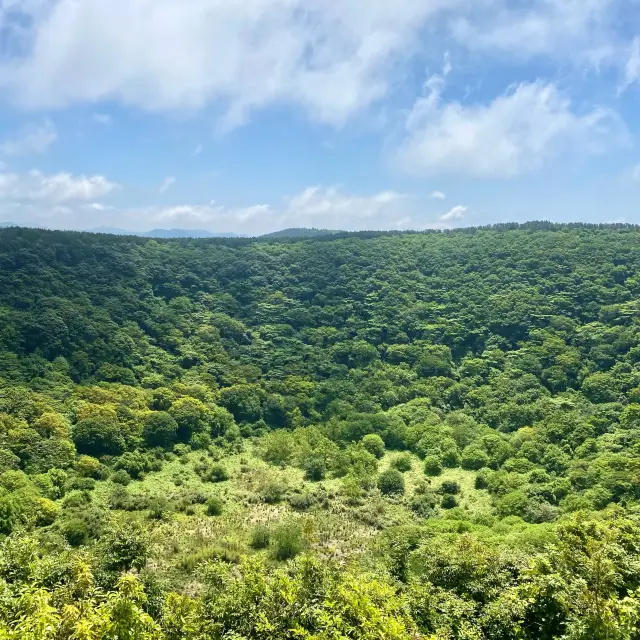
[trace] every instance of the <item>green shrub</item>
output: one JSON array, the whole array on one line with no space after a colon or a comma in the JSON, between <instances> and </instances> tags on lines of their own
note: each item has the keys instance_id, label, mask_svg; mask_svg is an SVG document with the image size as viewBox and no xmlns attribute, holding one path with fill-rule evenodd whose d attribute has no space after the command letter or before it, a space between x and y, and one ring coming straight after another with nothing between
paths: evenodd
<instances>
[{"instance_id":1,"label":"green shrub","mask_svg":"<svg viewBox=\"0 0 640 640\"><path fill-rule=\"evenodd\" d=\"M88 477L77 477L71 479L67 486L67 490L90 491L94 491L96 484L96 480L92 478Z\"/></svg>"},{"instance_id":2,"label":"green shrub","mask_svg":"<svg viewBox=\"0 0 640 640\"><path fill-rule=\"evenodd\" d=\"M433 477L441 475L443 471L443 465L440 457L434 455L430 455L425 458L424 463L424 471L427 476L431 476Z\"/></svg>"},{"instance_id":3,"label":"green shrub","mask_svg":"<svg viewBox=\"0 0 640 640\"><path fill-rule=\"evenodd\" d=\"M471 470L478 470L489 465L490 459L488 455L484 450L477 446L471 445L464 450L462 455L461 464L464 469Z\"/></svg>"},{"instance_id":4,"label":"green shrub","mask_svg":"<svg viewBox=\"0 0 640 640\"><path fill-rule=\"evenodd\" d=\"M216 496L212 496L207 500L206 505L206 511L207 515L212 516L218 516L222 514L224 510L224 502L221 498Z\"/></svg>"},{"instance_id":5,"label":"green shrub","mask_svg":"<svg viewBox=\"0 0 640 640\"><path fill-rule=\"evenodd\" d=\"M400 495L404 494L405 488L405 484L403 476L397 469L389 469L380 475L377 485L379 490L385 495Z\"/></svg>"},{"instance_id":6,"label":"green shrub","mask_svg":"<svg viewBox=\"0 0 640 640\"><path fill-rule=\"evenodd\" d=\"M271 534L268 528L263 525L257 525L252 531L250 541L249 543L252 548L256 550L264 549L268 547L270 543L271 539Z\"/></svg>"},{"instance_id":7,"label":"green shrub","mask_svg":"<svg viewBox=\"0 0 640 640\"><path fill-rule=\"evenodd\" d=\"M222 464L215 463L208 467L203 479L209 482L217 483L227 481L230 476L227 470Z\"/></svg>"},{"instance_id":8,"label":"green shrub","mask_svg":"<svg viewBox=\"0 0 640 640\"><path fill-rule=\"evenodd\" d=\"M120 469L112 474L109 479L114 483L124 486L128 486L131 482L131 477L128 472L123 469Z\"/></svg>"},{"instance_id":9,"label":"green shrub","mask_svg":"<svg viewBox=\"0 0 640 640\"><path fill-rule=\"evenodd\" d=\"M270 481L261 489L260 494L262 501L268 504L275 504L281 502L288 490L288 486L282 481L275 479Z\"/></svg>"},{"instance_id":10,"label":"green shrub","mask_svg":"<svg viewBox=\"0 0 640 640\"><path fill-rule=\"evenodd\" d=\"M76 472L82 477L87 477L97 479L104 479L107 474L108 476L108 470L96 458L86 455L81 455L76 462L75 467Z\"/></svg>"},{"instance_id":11,"label":"green shrub","mask_svg":"<svg viewBox=\"0 0 640 640\"><path fill-rule=\"evenodd\" d=\"M485 489L488 487L489 479L494 472L491 469L485 468L479 470L476 476L475 481L475 489Z\"/></svg>"},{"instance_id":12,"label":"green shrub","mask_svg":"<svg viewBox=\"0 0 640 640\"><path fill-rule=\"evenodd\" d=\"M35 517L36 515L35 522L36 526L42 527L51 525L54 522L60 511L60 507L53 501L47 498L39 498L37 502Z\"/></svg>"},{"instance_id":13,"label":"green shrub","mask_svg":"<svg viewBox=\"0 0 640 640\"><path fill-rule=\"evenodd\" d=\"M435 514L435 508L437 504L437 499L435 494L431 492L426 492L424 493L414 494L409 504L410 508L420 517L425 518L433 517Z\"/></svg>"},{"instance_id":14,"label":"green shrub","mask_svg":"<svg viewBox=\"0 0 640 640\"><path fill-rule=\"evenodd\" d=\"M89 530L85 521L80 518L74 518L65 522L62 526L61 532L70 544L75 547L85 545L89 539Z\"/></svg>"},{"instance_id":15,"label":"green shrub","mask_svg":"<svg viewBox=\"0 0 640 640\"><path fill-rule=\"evenodd\" d=\"M391 465L393 468L403 473L411 470L413 462L412 457L409 453L404 453L397 456L392 460Z\"/></svg>"},{"instance_id":16,"label":"green shrub","mask_svg":"<svg viewBox=\"0 0 640 640\"><path fill-rule=\"evenodd\" d=\"M149 511L150 509L149 518L157 520L163 520L168 517L169 509L169 500L164 496L156 495L149 500Z\"/></svg>"},{"instance_id":17,"label":"green shrub","mask_svg":"<svg viewBox=\"0 0 640 640\"><path fill-rule=\"evenodd\" d=\"M174 444L177 438L178 424L168 412L164 411L157 411L149 414L144 418L143 437L148 447L161 447L167 449L171 448Z\"/></svg>"},{"instance_id":18,"label":"green shrub","mask_svg":"<svg viewBox=\"0 0 640 640\"><path fill-rule=\"evenodd\" d=\"M447 510L452 509L458 506L458 501L457 496L450 494L443 495L440 503L442 508Z\"/></svg>"},{"instance_id":19,"label":"green shrub","mask_svg":"<svg viewBox=\"0 0 640 640\"><path fill-rule=\"evenodd\" d=\"M117 421L100 417L91 417L80 421L73 427L73 439L79 453L92 456L111 455L119 455L125 450L125 443L121 427Z\"/></svg>"},{"instance_id":20,"label":"green shrub","mask_svg":"<svg viewBox=\"0 0 640 640\"><path fill-rule=\"evenodd\" d=\"M276 560L283 561L288 560L293 558L303 551L305 543L301 527L296 523L284 523L276 527L273 532L271 540L272 550L272 555Z\"/></svg>"},{"instance_id":21,"label":"green shrub","mask_svg":"<svg viewBox=\"0 0 640 640\"><path fill-rule=\"evenodd\" d=\"M150 470L150 460L148 456L138 451L133 452L126 452L115 461L114 468L117 471L124 470L131 478L138 479Z\"/></svg>"},{"instance_id":22,"label":"green shrub","mask_svg":"<svg viewBox=\"0 0 640 640\"><path fill-rule=\"evenodd\" d=\"M83 509L91 504L91 494L85 491L73 491L66 496L63 501L63 509Z\"/></svg>"},{"instance_id":23,"label":"green shrub","mask_svg":"<svg viewBox=\"0 0 640 640\"><path fill-rule=\"evenodd\" d=\"M306 492L301 494L294 494L289 497L289 503L292 508L299 511L305 511L312 507L317 501L315 497L309 492Z\"/></svg>"},{"instance_id":24,"label":"green shrub","mask_svg":"<svg viewBox=\"0 0 640 640\"><path fill-rule=\"evenodd\" d=\"M102 559L105 568L110 571L128 571L133 568L140 570L146 563L149 551L149 538L143 527L137 522L114 523L108 531L103 540Z\"/></svg>"},{"instance_id":25,"label":"green shrub","mask_svg":"<svg viewBox=\"0 0 640 640\"><path fill-rule=\"evenodd\" d=\"M378 459L382 459L385 453L385 444L383 439L377 434L369 434L364 436L362 440L362 444L367 451L373 455Z\"/></svg>"},{"instance_id":26,"label":"green shrub","mask_svg":"<svg viewBox=\"0 0 640 640\"><path fill-rule=\"evenodd\" d=\"M457 481L445 480L440 486L438 491L442 494L447 494L456 495L460 493L460 486Z\"/></svg>"}]
</instances>

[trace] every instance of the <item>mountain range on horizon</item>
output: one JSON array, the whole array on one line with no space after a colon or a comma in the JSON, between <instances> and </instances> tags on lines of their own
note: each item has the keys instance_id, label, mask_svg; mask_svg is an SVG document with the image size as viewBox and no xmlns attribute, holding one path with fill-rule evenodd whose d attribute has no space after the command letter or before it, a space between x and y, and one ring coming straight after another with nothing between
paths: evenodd
<instances>
[{"instance_id":1,"label":"mountain range on horizon","mask_svg":"<svg viewBox=\"0 0 640 640\"><path fill-rule=\"evenodd\" d=\"M143 232L132 231L116 227L101 226L92 228L79 230L85 232L102 234L170 239L183 238L247 238L252 236L233 232L213 232L203 229L183 229L179 228L165 229L158 228ZM259 237L277 238L292 237L312 237L340 233L336 230L308 228L289 228L272 232ZM0 223L0 228L19 227L23 225L8 221ZM47 227L37 226L29 227L47 229Z\"/></svg>"}]
</instances>

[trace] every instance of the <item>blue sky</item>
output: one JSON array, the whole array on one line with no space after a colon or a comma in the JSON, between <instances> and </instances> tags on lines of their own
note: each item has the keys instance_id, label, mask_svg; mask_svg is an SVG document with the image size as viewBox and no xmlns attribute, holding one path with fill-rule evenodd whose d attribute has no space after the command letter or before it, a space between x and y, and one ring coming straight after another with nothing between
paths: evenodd
<instances>
[{"instance_id":1,"label":"blue sky","mask_svg":"<svg viewBox=\"0 0 640 640\"><path fill-rule=\"evenodd\" d=\"M119 227L134 231L175 227L255 234L292 226L350 229L427 229L536 219L640 223L640 0L249 0L0 0L0 221L60 228Z\"/></svg>"}]
</instances>

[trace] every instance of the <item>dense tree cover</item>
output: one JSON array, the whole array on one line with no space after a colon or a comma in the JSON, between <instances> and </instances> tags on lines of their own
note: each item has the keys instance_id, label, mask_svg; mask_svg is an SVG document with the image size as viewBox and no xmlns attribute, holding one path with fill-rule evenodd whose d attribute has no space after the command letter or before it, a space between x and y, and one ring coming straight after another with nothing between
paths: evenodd
<instances>
[{"instance_id":1,"label":"dense tree cover","mask_svg":"<svg viewBox=\"0 0 640 640\"><path fill-rule=\"evenodd\" d=\"M162 240L18 229L0 230L0 532L5 538L1 559L0 638L483 638L639 638L640 590L640 229L623 226L537 224L423 234L339 234L308 239ZM271 470L254 495L264 505L286 504L297 514L343 499L346 513L374 525L381 535L365 555L345 563L327 562L312 534L292 519L274 528L254 528L248 547L195 562L199 594L157 581L147 557L151 524L123 526L114 514L147 511L150 521L165 522L169 495L146 500L126 488L178 460L198 459L193 470L204 483L218 488L233 478L228 456L253 451ZM234 509L216 492L208 496L183 496L185 511L200 503L212 519ZM282 478L294 469L311 488L293 494ZM395 526L379 514L410 512L411 523ZM469 509L469 497L483 496L482 508ZM453 477L473 480L471 490ZM239 472L251 474L250 461Z\"/></svg>"}]
</instances>

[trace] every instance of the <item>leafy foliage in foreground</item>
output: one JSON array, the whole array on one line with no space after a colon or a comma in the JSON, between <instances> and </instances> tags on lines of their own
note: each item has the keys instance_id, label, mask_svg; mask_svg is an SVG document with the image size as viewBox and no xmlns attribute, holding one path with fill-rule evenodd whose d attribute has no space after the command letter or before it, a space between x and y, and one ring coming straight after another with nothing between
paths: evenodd
<instances>
[{"instance_id":1,"label":"leafy foliage in foreground","mask_svg":"<svg viewBox=\"0 0 640 640\"><path fill-rule=\"evenodd\" d=\"M640 231L632 227L557 226L542 224L424 234L339 234L303 240L153 240L17 229L0 230L0 533L6 537L0 560L0 638L290 638L638 639L640 448ZM193 550L171 560L180 543Z\"/></svg>"}]
</instances>

